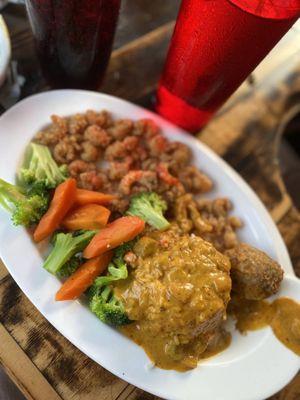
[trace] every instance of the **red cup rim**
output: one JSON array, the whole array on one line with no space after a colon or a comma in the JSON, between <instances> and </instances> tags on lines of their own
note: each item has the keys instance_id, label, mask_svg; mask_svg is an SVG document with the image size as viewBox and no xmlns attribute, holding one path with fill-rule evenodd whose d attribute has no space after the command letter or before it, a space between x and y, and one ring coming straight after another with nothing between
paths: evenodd
<instances>
[{"instance_id":1,"label":"red cup rim","mask_svg":"<svg viewBox=\"0 0 300 400\"><path fill-rule=\"evenodd\" d=\"M257 16L270 19L276 19L280 20L285 19L300 18L300 0L228 0L233 4L246 11Z\"/></svg>"}]
</instances>

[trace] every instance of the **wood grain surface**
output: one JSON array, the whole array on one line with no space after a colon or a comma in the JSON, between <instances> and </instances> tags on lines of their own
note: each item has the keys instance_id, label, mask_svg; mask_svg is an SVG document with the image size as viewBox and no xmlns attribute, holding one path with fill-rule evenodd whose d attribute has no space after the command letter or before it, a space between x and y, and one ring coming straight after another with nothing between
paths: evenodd
<instances>
[{"instance_id":1,"label":"wood grain surface","mask_svg":"<svg viewBox=\"0 0 300 400\"><path fill-rule=\"evenodd\" d=\"M0 361L9 374L28 399L37 400L158 400L158 398L142 391L114 376L88 358L55 330L36 309L21 291L8 273L4 266L0 263ZM278 81L275 89L265 89L263 85L258 85L253 88L246 84L203 131L199 134L199 138L234 167L254 189L269 210L287 244L296 273L300 277L300 216L286 191L279 171L277 154L280 141L276 136L278 122L290 104L290 100L295 93L300 93L300 65L296 65L291 69L287 69ZM161 2L157 0L128 0L123 2L123 8L114 50L103 87L104 91L141 104L150 104L164 59L175 18L179 1L171 0ZM27 79L23 95L45 88L45 83L40 77L33 47L32 37L22 8L10 5L5 14L12 33L14 58L18 60L20 69ZM272 398L272 400L300 400L300 377L299 373L288 386Z\"/></svg>"}]
</instances>

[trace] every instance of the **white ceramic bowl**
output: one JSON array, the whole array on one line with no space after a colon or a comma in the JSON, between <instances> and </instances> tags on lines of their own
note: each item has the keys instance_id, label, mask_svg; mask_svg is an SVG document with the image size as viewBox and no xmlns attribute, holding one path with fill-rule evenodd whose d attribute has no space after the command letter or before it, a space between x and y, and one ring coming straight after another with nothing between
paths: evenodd
<instances>
[{"instance_id":1,"label":"white ceramic bowl","mask_svg":"<svg viewBox=\"0 0 300 400\"><path fill-rule=\"evenodd\" d=\"M149 360L142 349L115 330L103 324L79 301L56 303L53 296L60 286L60 281L43 269L41 254L24 229L12 226L9 217L4 211L0 211L0 253L9 271L22 290L40 311L60 332L89 357L119 377L149 392L170 400L262 400L279 390L291 380L298 370L300 365L299 358L277 341L269 328L242 336L232 329L233 343L226 351L202 363L194 370L183 373L152 368ZM0 177L13 182L17 168L26 146L34 134L48 122L51 114L68 115L90 109L108 109L115 116L135 119L149 117L155 120L169 139L182 141L192 148L194 155L194 163L212 177L215 182L215 188L209 197L228 196L234 203L234 214L243 219L245 226L240 233L241 239L265 251L282 265L288 278L283 284L280 294L288 295L300 301L300 293L298 282L293 276L293 272L287 250L277 229L265 208L256 195L237 173L207 147L191 136L157 116L146 110L124 101L107 95L84 91L61 90L44 93L27 98L13 107L0 118Z\"/></svg>"}]
</instances>

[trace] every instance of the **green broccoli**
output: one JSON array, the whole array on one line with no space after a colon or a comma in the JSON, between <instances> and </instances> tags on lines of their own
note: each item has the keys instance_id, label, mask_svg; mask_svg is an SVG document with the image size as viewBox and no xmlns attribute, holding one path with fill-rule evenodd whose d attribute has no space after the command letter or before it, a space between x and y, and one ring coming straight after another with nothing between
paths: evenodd
<instances>
[{"instance_id":1,"label":"green broccoli","mask_svg":"<svg viewBox=\"0 0 300 400\"><path fill-rule=\"evenodd\" d=\"M42 181L34 182L30 183L32 184L27 184L25 185L19 182L22 188L22 190L24 190L28 196L37 195L43 196L49 198L50 196L50 189L46 184L46 183Z\"/></svg>"},{"instance_id":2,"label":"green broccoli","mask_svg":"<svg viewBox=\"0 0 300 400\"><path fill-rule=\"evenodd\" d=\"M170 224L164 217L163 214L167 209L167 204L157 193L153 192L145 192L133 196L131 199L130 206L126 214L138 216L150 225L159 230L164 230L168 228Z\"/></svg>"},{"instance_id":3,"label":"green broccoli","mask_svg":"<svg viewBox=\"0 0 300 400\"><path fill-rule=\"evenodd\" d=\"M73 256L60 268L56 274L56 276L60 278L64 278L68 277L73 274L82 263L82 261L81 257L75 256Z\"/></svg>"},{"instance_id":4,"label":"green broccoli","mask_svg":"<svg viewBox=\"0 0 300 400\"><path fill-rule=\"evenodd\" d=\"M116 298L110 286L106 286L100 290L99 289L99 293L92 296L91 300L89 305L91 310L101 321L105 323L116 327L127 324L131 322L126 314L124 307L121 301Z\"/></svg>"},{"instance_id":5,"label":"green broccoli","mask_svg":"<svg viewBox=\"0 0 300 400\"><path fill-rule=\"evenodd\" d=\"M107 275L96 278L88 293L90 299L89 306L93 313L94 312L101 321L113 326L119 326L127 324L131 322L126 314L124 307L121 301L114 296L113 288L110 286L112 282L122 279L126 279L128 276L127 266L123 258L126 252L131 249L135 241L126 243L116 249L112 260L108 267L108 271Z\"/></svg>"},{"instance_id":6,"label":"green broccoli","mask_svg":"<svg viewBox=\"0 0 300 400\"><path fill-rule=\"evenodd\" d=\"M52 250L45 261L43 267L48 271L53 274L59 274L61 270L65 268L65 264L76 254L82 251L87 245L96 233L98 231L80 231L78 235L78 233L60 233L56 234L54 245Z\"/></svg>"},{"instance_id":7,"label":"green broccoli","mask_svg":"<svg viewBox=\"0 0 300 400\"><path fill-rule=\"evenodd\" d=\"M30 143L27 148L23 164L19 172L19 180L21 185L29 187L33 187L34 190L46 190L54 188L66 179L68 175L66 166L64 165L59 167L54 160L48 147L34 143Z\"/></svg>"},{"instance_id":8,"label":"green broccoli","mask_svg":"<svg viewBox=\"0 0 300 400\"><path fill-rule=\"evenodd\" d=\"M44 195L37 194L31 193L28 194L23 190L17 186L0 179L0 203L7 211L11 213L14 225L20 225L29 226L39 221L42 216L46 211L48 206L48 197Z\"/></svg>"},{"instance_id":9,"label":"green broccoli","mask_svg":"<svg viewBox=\"0 0 300 400\"><path fill-rule=\"evenodd\" d=\"M105 286L116 280L125 279L128 277L128 273L127 266L123 258L126 252L130 250L135 242L135 240L125 243L117 248L114 253L114 256L112 260L109 264L107 269L108 273L107 275L101 276L95 279L94 285L101 287Z\"/></svg>"}]
</instances>

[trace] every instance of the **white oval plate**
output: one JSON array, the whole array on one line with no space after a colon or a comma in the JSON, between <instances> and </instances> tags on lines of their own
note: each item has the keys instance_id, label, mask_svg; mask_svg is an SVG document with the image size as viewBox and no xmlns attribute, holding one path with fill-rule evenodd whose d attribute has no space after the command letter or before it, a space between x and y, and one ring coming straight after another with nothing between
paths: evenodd
<instances>
[{"instance_id":1,"label":"white oval plate","mask_svg":"<svg viewBox=\"0 0 300 400\"><path fill-rule=\"evenodd\" d=\"M42 268L42 258L37 248L31 240L25 229L13 227L8 216L4 211L0 211L0 248L1 256L12 276L23 291L44 316L68 339L89 357L119 377L151 393L170 400L262 400L279 390L293 378L300 366L299 358L277 341L269 329L262 330L243 336L233 331L233 339L231 347L217 356L202 363L194 370L184 373L153 368L144 351L117 331L103 324L79 301L61 303L54 301L54 295L60 286L59 281ZM60 90L40 94L27 98L13 107L0 118L0 177L13 182L17 168L27 144L35 133L48 122L51 114L68 115L90 109L108 109L115 116L135 119L148 117L154 119L168 138L186 143L193 149L195 163L215 180L215 189L209 196L227 196L234 202L234 214L242 218L246 225L240 232L241 239L265 251L279 262L291 278L283 286L282 293L290 293L300 300L300 291L293 291L293 271L285 245L276 227L265 208L256 195L237 173L207 147L191 136L152 113L122 100L106 95L85 91Z\"/></svg>"}]
</instances>

